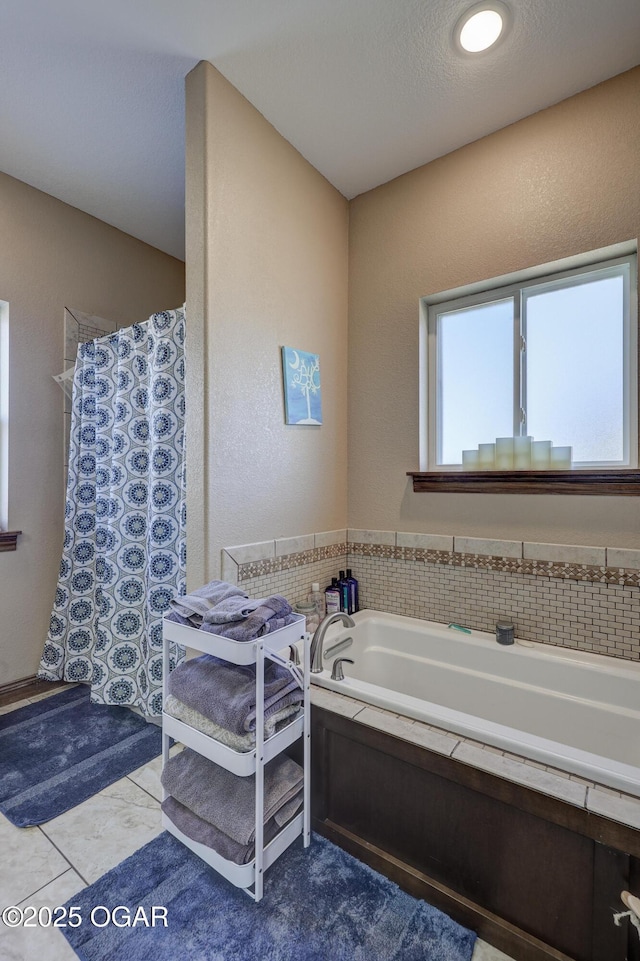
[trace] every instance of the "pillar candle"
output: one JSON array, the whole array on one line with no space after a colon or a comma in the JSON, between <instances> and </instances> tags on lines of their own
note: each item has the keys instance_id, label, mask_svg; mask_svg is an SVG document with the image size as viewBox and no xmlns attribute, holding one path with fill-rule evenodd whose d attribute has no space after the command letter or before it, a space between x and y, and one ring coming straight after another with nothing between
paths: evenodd
<instances>
[{"instance_id":1,"label":"pillar candle","mask_svg":"<svg viewBox=\"0 0 640 961\"><path fill-rule=\"evenodd\" d=\"M545 470L549 468L550 464L550 459L551 441L532 441L531 446L531 470Z\"/></svg>"},{"instance_id":2,"label":"pillar candle","mask_svg":"<svg viewBox=\"0 0 640 961\"><path fill-rule=\"evenodd\" d=\"M505 438L496 438L495 447L495 467L499 470L513 470L514 446L514 437L507 437Z\"/></svg>"},{"instance_id":3,"label":"pillar candle","mask_svg":"<svg viewBox=\"0 0 640 961\"><path fill-rule=\"evenodd\" d=\"M495 469L495 443L478 444L480 467L481 470L491 470Z\"/></svg>"},{"instance_id":4,"label":"pillar candle","mask_svg":"<svg viewBox=\"0 0 640 961\"><path fill-rule=\"evenodd\" d=\"M532 436L526 436L524 437L514 437L514 469L527 470L531 469L531 448Z\"/></svg>"},{"instance_id":5,"label":"pillar candle","mask_svg":"<svg viewBox=\"0 0 640 961\"><path fill-rule=\"evenodd\" d=\"M572 465L572 447L568 446L562 447L552 447L550 453L550 465L552 469L560 470L563 469L571 469Z\"/></svg>"},{"instance_id":6,"label":"pillar candle","mask_svg":"<svg viewBox=\"0 0 640 961\"><path fill-rule=\"evenodd\" d=\"M478 449L472 450L462 450L462 462L463 470L476 471L480 469L479 462L480 464L480 457Z\"/></svg>"}]
</instances>

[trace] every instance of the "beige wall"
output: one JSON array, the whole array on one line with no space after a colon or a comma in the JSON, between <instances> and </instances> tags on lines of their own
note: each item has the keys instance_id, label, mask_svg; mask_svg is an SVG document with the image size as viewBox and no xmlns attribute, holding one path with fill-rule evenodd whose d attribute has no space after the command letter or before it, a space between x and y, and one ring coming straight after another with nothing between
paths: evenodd
<instances>
[{"instance_id":1,"label":"beige wall","mask_svg":"<svg viewBox=\"0 0 640 961\"><path fill-rule=\"evenodd\" d=\"M9 302L10 346L9 528L23 530L16 553L0 553L0 685L36 673L46 636L62 546L64 493L62 488L63 410L61 390L50 377L62 369L64 306L112 319L122 325L146 319L153 311L178 306L184 302L184 264L137 240L17 180L0 174L0 235L3 241L0 262L0 299Z\"/></svg>"},{"instance_id":2,"label":"beige wall","mask_svg":"<svg viewBox=\"0 0 640 961\"><path fill-rule=\"evenodd\" d=\"M640 547L640 498L447 494L414 494L404 472L418 469L418 298L638 237L640 223L640 68L636 68L354 199L350 213L349 396L349 527L476 535L532 541Z\"/></svg>"},{"instance_id":3,"label":"beige wall","mask_svg":"<svg viewBox=\"0 0 640 961\"><path fill-rule=\"evenodd\" d=\"M348 203L209 63L201 62L187 78L187 298L190 320L187 342L188 532L188 582L191 587L220 574L220 551L225 546L345 527L346 519L346 427ZM323 427L285 426L280 347L284 344L321 355Z\"/></svg>"}]
</instances>

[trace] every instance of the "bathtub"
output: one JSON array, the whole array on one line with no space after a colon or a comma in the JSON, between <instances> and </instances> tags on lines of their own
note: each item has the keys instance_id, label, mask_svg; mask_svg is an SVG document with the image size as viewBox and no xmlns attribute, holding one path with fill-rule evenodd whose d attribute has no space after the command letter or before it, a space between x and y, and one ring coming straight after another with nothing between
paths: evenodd
<instances>
[{"instance_id":1,"label":"bathtub","mask_svg":"<svg viewBox=\"0 0 640 961\"><path fill-rule=\"evenodd\" d=\"M355 628L331 627L325 638L322 674L311 674L313 683L388 710L497 747L640 797L640 663L521 640L508 647L498 645L493 635L475 630L468 635L434 622L368 610L354 614ZM345 680L331 681L332 664L336 657L350 657L356 663L344 665ZM350 636L353 641L341 650L333 650Z\"/></svg>"}]
</instances>

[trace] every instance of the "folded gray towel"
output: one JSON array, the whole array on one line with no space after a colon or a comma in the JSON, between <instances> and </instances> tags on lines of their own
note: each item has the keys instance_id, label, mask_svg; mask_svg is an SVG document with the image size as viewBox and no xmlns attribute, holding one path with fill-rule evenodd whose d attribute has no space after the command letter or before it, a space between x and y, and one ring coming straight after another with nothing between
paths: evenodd
<instances>
[{"instance_id":1,"label":"folded gray towel","mask_svg":"<svg viewBox=\"0 0 640 961\"><path fill-rule=\"evenodd\" d=\"M255 841L255 776L240 777L186 748L167 762L162 773L162 784L169 794L186 807L240 844L247 845ZM303 768L285 755L278 755L264 767L264 824L274 818L281 827L288 818L288 803L301 791L303 784Z\"/></svg>"},{"instance_id":2,"label":"folded gray towel","mask_svg":"<svg viewBox=\"0 0 640 961\"><path fill-rule=\"evenodd\" d=\"M237 641L244 642L253 640L295 621L295 617L287 600L281 595L273 595L262 600L261 604L257 607L243 620L226 624L211 624L206 621L202 623L201 629Z\"/></svg>"},{"instance_id":3,"label":"folded gray towel","mask_svg":"<svg viewBox=\"0 0 640 961\"><path fill-rule=\"evenodd\" d=\"M249 752L255 747L256 739L255 732L242 735L236 734L223 728L197 711L187 706L173 695L169 694L166 699L164 707L165 712L207 735L219 741L237 752ZM299 713L300 705L294 704L275 713L265 722L264 733L265 739L273 735L284 721L288 721L295 714Z\"/></svg>"},{"instance_id":4,"label":"folded gray towel","mask_svg":"<svg viewBox=\"0 0 640 961\"><path fill-rule=\"evenodd\" d=\"M200 818L169 795L162 803L161 807L163 811L181 832L193 840L203 844L212 849L226 859L240 865L245 864L253 860L255 853L255 844L241 845L236 842L210 823ZM280 829L273 818L264 828L264 839L265 845L274 837Z\"/></svg>"},{"instance_id":5,"label":"folded gray towel","mask_svg":"<svg viewBox=\"0 0 640 961\"><path fill-rule=\"evenodd\" d=\"M161 805L163 811L181 832L190 838L211 848L224 858L240 865L248 863L255 857L255 843L241 845L210 823L202 819L171 796L168 796ZM264 826L264 841L265 847L282 829L273 817ZM293 817L304 800L300 791L287 806L287 821Z\"/></svg>"},{"instance_id":6,"label":"folded gray towel","mask_svg":"<svg viewBox=\"0 0 640 961\"><path fill-rule=\"evenodd\" d=\"M246 596L230 596L219 602L203 614L202 621L202 625L221 625L246 619L250 615L263 604L262 599L247 599Z\"/></svg>"},{"instance_id":7,"label":"folded gray towel","mask_svg":"<svg viewBox=\"0 0 640 961\"><path fill-rule=\"evenodd\" d=\"M204 614L219 603L233 597L248 599L248 594L240 588L227 582L214 580L186 595L175 597L170 602L172 610L189 621L192 626L200 626Z\"/></svg>"},{"instance_id":8,"label":"folded gray towel","mask_svg":"<svg viewBox=\"0 0 640 961\"><path fill-rule=\"evenodd\" d=\"M232 733L244 735L256 729L256 686L255 665L237 665L225 662L208 654L184 662L171 673L168 680L168 692L183 703ZM302 703L303 692L286 668L265 660L264 715L266 721L285 708Z\"/></svg>"}]
</instances>

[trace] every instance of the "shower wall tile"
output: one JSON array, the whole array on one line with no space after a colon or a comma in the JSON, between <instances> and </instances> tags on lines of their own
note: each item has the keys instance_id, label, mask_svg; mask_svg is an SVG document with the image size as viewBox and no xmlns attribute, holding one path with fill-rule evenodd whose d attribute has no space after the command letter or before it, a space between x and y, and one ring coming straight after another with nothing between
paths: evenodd
<instances>
[{"instance_id":1,"label":"shower wall tile","mask_svg":"<svg viewBox=\"0 0 640 961\"><path fill-rule=\"evenodd\" d=\"M281 556L313 550L315 546L315 540L313 534L276 539L275 544L275 556Z\"/></svg>"},{"instance_id":2,"label":"shower wall tile","mask_svg":"<svg viewBox=\"0 0 640 961\"><path fill-rule=\"evenodd\" d=\"M238 582L238 577L239 565L226 550L222 550L221 555L221 579L236 586Z\"/></svg>"},{"instance_id":3,"label":"shower wall tile","mask_svg":"<svg viewBox=\"0 0 640 961\"><path fill-rule=\"evenodd\" d=\"M545 544L526 542L523 545L523 557L527 559L588 565L595 566L605 566L607 562L606 553L606 548L571 545Z\"/></svg>"},{"instance_id":4,"label":"shower wall tile","mask_svg":"<svg viewBox=\"0 0 640 961\"><path fill-rule=\"evenodd\" d=\"M361 606L446 623L453 622L492 633L498 620L514 621L518 638L640 661L640 588L612 583L592 582L475 567L464 567L411 559L391 558L350 553L349 564L359 581Z\"/></svg>"},{"instance_id":5,"label":"shower wall tile","mask_svg":"<svg viewBox=\"0 0 640 961\"><path fill-rule=\"evenodd\" d=\"M345 544L347 540L347 532L345 528L341 530L338 530L315 533L314 538L314 548L329 547L336 544Z\"/></svg>"},{"instance_id":6,"label":"shower wall tile","mask_svg":"<svg viewBox=\"0 0 640 961\"><path fill-rule=\"evenodd\" d=\"M283 594L292 605L306 600L311 589L311 584L315 582L320 583L320 589L324 590L331 582L332 577L338 577L339 570L347 568L347 555L343 545L342 553L305 563L298 566L293 566L252 577L244 577L241 568L238 583L250 596L260 597L275 593Z\"/></svg>"},{"instance_id":7,"label":"shower wall tile","mask_svg":"<svg viewBox=\"0 0 640 961\"><path fill-rule=\"evenodd\" d=\"M636 570L640 570L640 550L613 548L606 548L607 566Z\"/></svg>"},{"instance_id":8,"label":"shower wall tile","mask_svg":"<svg viewBox=\"0 0 640 961\"><path fill-rule=\"evenodd\" d=\"M443 535L409 533L407 532L397 532L396 546L403 548L416 548L424 550L453 551L453 544L454 540L453 536Z\"/></svg>"},{"instance_id":9,"label":"shower wall tile","mask_svg":"<svg viewBox=\"0 0 640 961\"><path fill-rule=\"evenodd\" d=\"M497 540L472 537L460 537L456 536L454 539L454 552L475 555L479 555L496 556L506 558L522 558L522 542L517 541Z\"/></svg>"},{"instance_id":10,"label":"shower wall tile","mask_svg":"<svg viewBox=\"0 0 640 961\"><path fill-rule=\"evenodd\" d=\"M377 545L395 546L396 542L396 531L390 531L372 530L348 529L348 541L357 543Z\"/></svg>"},{"instance_id":11,"label":"shower wall tile","mask_svg":"<svg viewBox=\"0 0 640 961\"><path fill-rule=\"evenodd\" d=\"M275 539L266 541L249 544L230 546L225 548L226 553L238 564L248 563L271 559L275 556Z\"/></svg>"}]
</instances>

